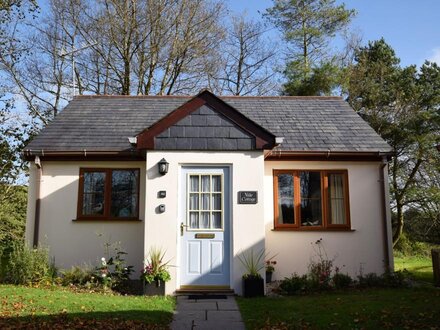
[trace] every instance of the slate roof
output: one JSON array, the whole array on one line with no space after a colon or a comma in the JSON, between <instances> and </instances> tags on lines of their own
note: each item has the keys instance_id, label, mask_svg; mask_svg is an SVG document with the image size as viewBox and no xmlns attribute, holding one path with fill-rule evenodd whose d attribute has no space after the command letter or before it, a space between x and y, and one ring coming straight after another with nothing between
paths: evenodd
<instances>
[{"instance_id":1,"label":"slate roof","mask_svg":"<svg viewBox=\"0 0 440 330\"><path fill-rule=\"evenodd\" d=\"M346 152L390 152L391 148L343 99L334 97L225 97L220 98L250 119L278 137L285 137L280 149L288 151L323 151ZM121 151L131 149L127 137L135 136L192 98L179 96L80 96L71 101L60 114L27 145L25 152L30 150L59 151Z\"/></svg>"}]
</instances>

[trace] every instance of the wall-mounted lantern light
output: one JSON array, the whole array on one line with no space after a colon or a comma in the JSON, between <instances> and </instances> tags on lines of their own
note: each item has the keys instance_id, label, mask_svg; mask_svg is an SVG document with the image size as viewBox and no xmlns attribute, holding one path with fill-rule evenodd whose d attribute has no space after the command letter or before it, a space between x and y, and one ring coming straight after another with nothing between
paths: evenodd
<instances>
[{"instance_id":1,"label":"wall-mounted lantern light","mask_svg":"<svg viewBox=\"0 0 440 330\"><path fill-rule=\"evenodd\" d=\"M158 164L159 169L159 173L162 175L164 175L168 172L169 164L163 157Z\"/></svg>"}]
</instances>

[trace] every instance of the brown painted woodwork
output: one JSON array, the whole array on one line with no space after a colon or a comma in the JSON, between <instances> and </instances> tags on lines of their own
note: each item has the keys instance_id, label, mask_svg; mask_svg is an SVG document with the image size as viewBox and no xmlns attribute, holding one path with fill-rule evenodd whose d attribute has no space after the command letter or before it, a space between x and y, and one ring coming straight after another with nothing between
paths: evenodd
<instances>
[{"instance_id":1,"label":"brown painted woodwork","mask_svg":"<svg viewBox=\"0 0 440 330\"><path fill-rule=\"evenodd\" d=\"M80 168L79 179L79 186L77 206L77 220L122 220L139 220L140 191L140 168ZM133 170L138 172L137 181L137 194L136 217L114 217L110 216L111 191L112 176L112 172L118 170ZM82 215L83 204L84 190L84 172L105 172L104 197L104 215Z\"/></svg>"},{"instance_id":2,"label":"brown painted woodwork","mask_svg":"<svg viewBox=\"0 0 440 330\"><path fill-rule=\"evenodd\" d=\"M275 136L242 114L213 94L205 90L154 124L149 128L140 133L137 137L137 149L155 149L154 138L168 128L172 126L182 119L201 107L206 104L207 105L233 122L242 129L251 135L255 137L256 147L258 149L272 149L275 144Z\"/></svg>"},{"instance_id":3,"label":"brown painted woodwork","mask_svg":"<svg viewBox=\"0 0 440 330\"><path fill-rule=\"evenodd\" d=\"M351 231L350 210L348 183L348 170L319 170L297 169L295 170L273 170L273 183L274 199L273 203L274 207L274 230L316 231ZM300 180L299 173L301 172L319 172L321 177L321 196L322 218L322 225L314 226L301 226L301 197ZM294 184L294 210L295 224L279 224L278 199L278 174L290 174L293 176ZM344 194L344 201L346 220L346 224L331 224L330 221L328 194L328 174L343 174Z\"/></svg>"}]
</instances>

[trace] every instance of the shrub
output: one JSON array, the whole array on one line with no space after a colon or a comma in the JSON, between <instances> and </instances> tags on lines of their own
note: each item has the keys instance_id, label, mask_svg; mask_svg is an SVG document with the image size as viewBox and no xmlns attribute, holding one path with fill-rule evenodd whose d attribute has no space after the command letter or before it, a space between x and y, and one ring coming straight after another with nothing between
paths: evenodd
<instances>
[{"instance_id":1,"label":"shrub","mask_svg":"<svg viewBox=\"0 0 440 330\"><path fill-rule=\"evenodd\" d=\"M6 283L19 284L27 284L38 283L44 281L48 281L52 282L56 275L56 269L52 261L49 256L49 252L48 248L40 246L36 248L31 248L24 244L20 243L13 243L11 247L11 252L5 260L4 268L5 272L3 279Z\"/></svg>"},{"instance_id":2,"label":"shrub","mask_svg":"<svg viewBox=\"0 0 440 330\"><path fill-rule=\"evenodd\" d=\"M399 287L403 287L407 286L407 284L406 280L408 276L407 275L404 271L398 271L394 272L390 271L388 271L381 275L382 282L382 286L389 287L397 288Z\"/></svg>"},{"instance_id":3,"label":"shrub","mask_svg":"<svg viewBox=\"0 0 440 330\"><path fill-rule=\"evenodd\" d=\"M69 270L63 270L61 273L61 284L64 286L72 285L79 286L89 286L91 283L96 282L95 270L91 266L85 265L84 267L78 266L74 266Z\"/></svg>"},{"instance_id":4,"label":"shrub","mask_svg":"<svg viewBox=\"0 0 440 330\"><path fill-rule=\"evenodd\" d=\"M322 238L314 242L314 249L317 256L317 261L311 259L309 266L309 271L308 275L309 279L309 289L314 290L320 291L321 290L326 290L330 288L331 276L333 269L333 260L328 259L327 255L323 246L322 245Z\"/></svg>"},{"instance_id":5,"label":"shrub","mask_svg":"<svg viewBox=\"0 0 440 330\"><path fill-rule=\"evenodd\" d=\"M309 281L307 277L307 275L304 275L300 276L295 273L290 277L286 278L282 281L281 282L279 287L285 295L296 295L304 293L308 290L309 286Z\"/></svg>"},{"instance_id":6,"label":"shrub","mask_svg":"<svg viewBox=\"0 0 440 330\"><path fill-rule=\"evenodd\" d=\"M333 276L332 280L333 286L337 289L344 289L350 287L350 286L353 282L353 279L347 274L343 274L338 272Z\"/></svg>"},{"instance_id":7,"label":"shrub","mask_svg":"<svg viewBox=\"0 0 440 330\"><path fill-rule=\"evenodd\" d=\"M95 275L99 284L103 285L105 287L113 289L120 291L125 289L127 282L130 278L130 275L133 271L133 266L126 266L124 256L128 254L122 250L120 242L117 242L112 244L108 243L105 243L105 255L107 255L107 258L103 257L101 259L101 265L95 269ZM114 256L110 256L111 252L115 254Z\"/></svg>"},{"instance_id":8,"label":"shrub","mask_svg":"<svg viewBox=\"0 0 440 330\"><path fill-rule=\"evenodd\" d=\"M366 275L362 274L358 276L358 287L362 288L373 287L379 287L381 284L381 278L375 273L367 273Z\"/></svg>"},{"instance_id":9,"label":"shrub","mask_svg":"<svg viewBox=\"0 0 440 330\"><path fill-rule=\"evenodd\" d=\"M144 268L141 274L141 279L145 280L147 283L151 283L159 281L165 282L170 280L171 278L170 274L168 270L168 265L169 261L164 261L165 253L162 249L153 247L150 250L148 258L145 259L144 264Z\"/></svg>"}]
</instances>

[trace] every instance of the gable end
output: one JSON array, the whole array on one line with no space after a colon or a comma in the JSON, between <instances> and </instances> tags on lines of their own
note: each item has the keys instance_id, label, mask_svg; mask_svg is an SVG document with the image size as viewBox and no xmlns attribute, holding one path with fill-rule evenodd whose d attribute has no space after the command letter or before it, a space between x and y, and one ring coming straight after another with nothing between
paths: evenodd
<instances>
[{"instance_id":1,"label":"gable end","mask_svg":"<svg viewBox=\"0 0 440 330\"><path fill-rule=\"evenodd\" d=\"M237 150L251 150L272 149L275 143L275 136L224 102L208 91L204 91L154 124L149 128L140 133L137 137L137 149L164 150L226 150L230 151Z\"/></svg>"}]
</instances>

